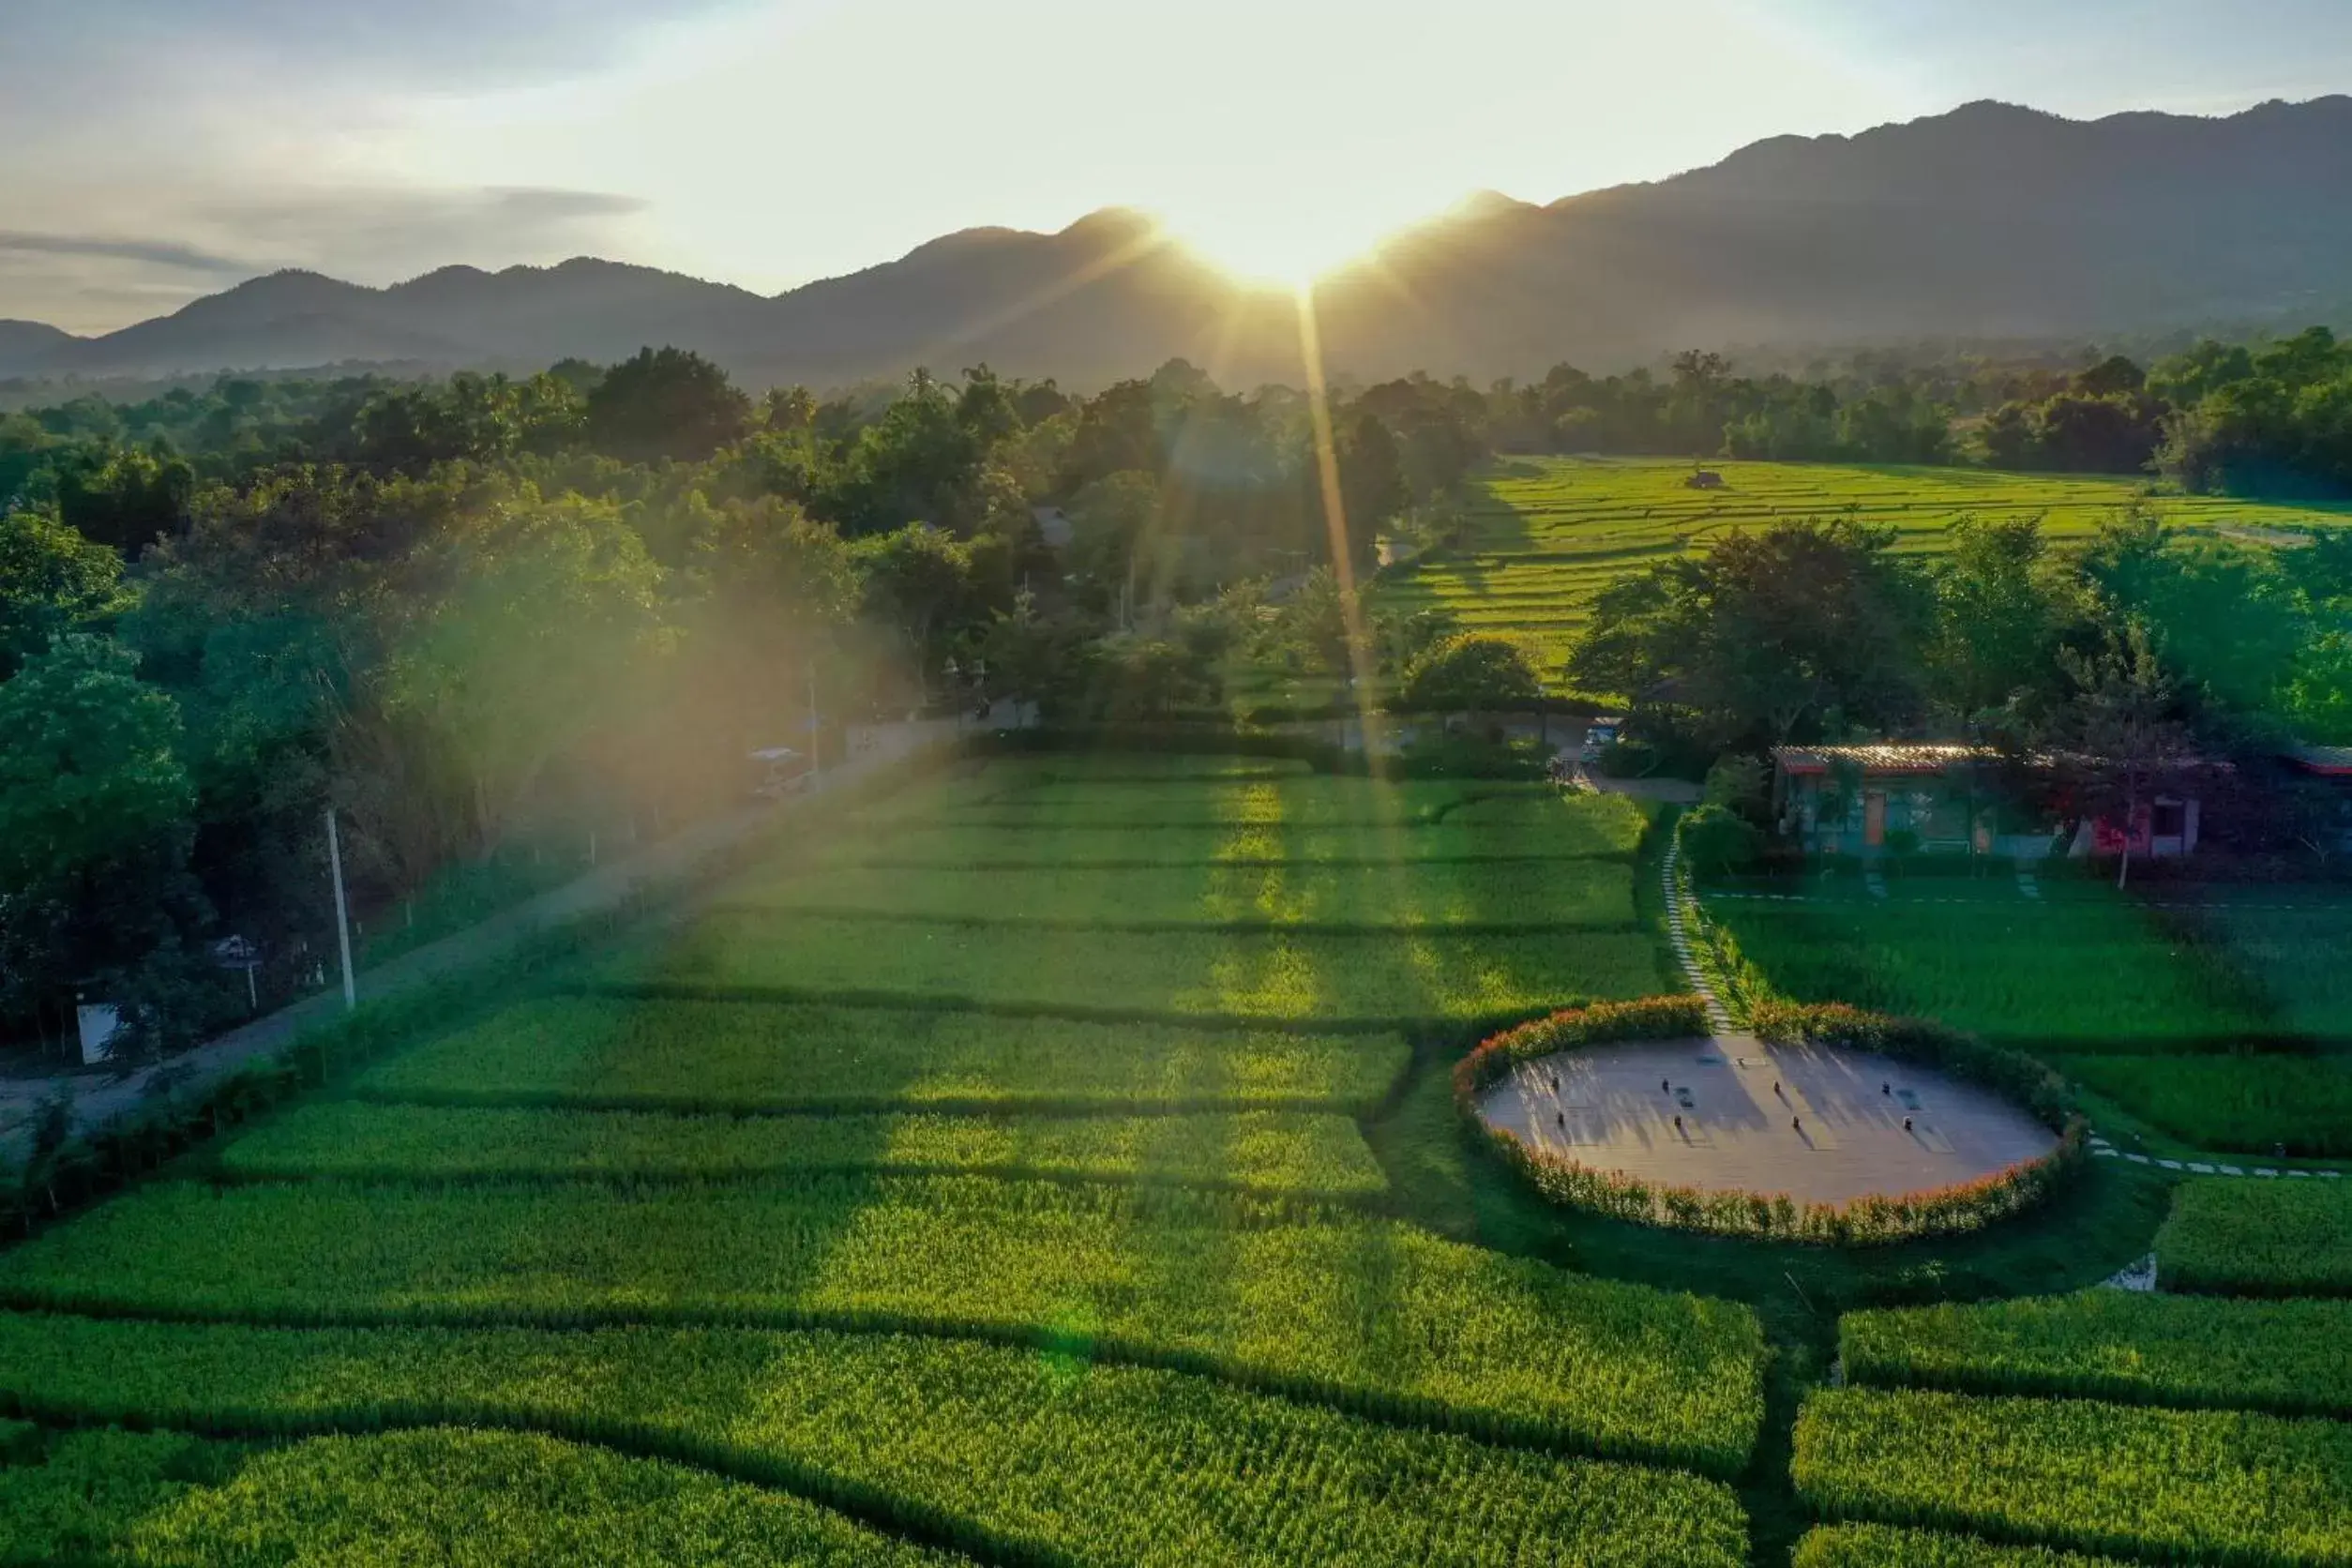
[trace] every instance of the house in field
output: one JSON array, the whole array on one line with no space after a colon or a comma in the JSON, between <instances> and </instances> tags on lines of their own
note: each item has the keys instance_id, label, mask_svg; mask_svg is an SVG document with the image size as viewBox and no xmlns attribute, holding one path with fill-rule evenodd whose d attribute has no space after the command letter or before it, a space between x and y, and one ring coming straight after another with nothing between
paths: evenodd
<instances>
[{"instance_id":1,"label":"house in field","mask_svg":"<svg viewBox=\"0 0 2352 1568\"><path fill-rule=\"evenodd\" d=\"M2352 852L2352 746L2329 746L2297 744L2284 749L2282 759L2291 772L2323 788L2336 801L2334 849ZM2324 835L2324 825L2318 830Z\"/></svg>"},{"instance_id":2,"label":"house in field","mask_svg":"<svg viewBox=\"0 0 2352 1568\"><path fill-rule=\"evenodd\" d=\"M1720 472L1697 469L1683 481L1686 488L1696 490L1723 490L1728 487Z\"/></svg>"},{"instance_id":3,"label":"house in field","mask_svg":"<svg viewBox=\"0 0 2352 1568\"><path fill-rule=\"evenodd\" d=\"M2174 858L2193 853L2200 837L2201 801L2192 788L2156 792L2133 813L2132 823L2070 811L2057 788L2035 789L2034 776L2053 774L2058 760L2046 757L2005 761L1993 747L1952 743L1880 742L1872 744L1779 747L1774 752L1773 808L1783 832L1811 853L1857 855L1971 853L2023 859L2118 854L2128 845L2136 857Z\"/></svg>"}]
</instances>

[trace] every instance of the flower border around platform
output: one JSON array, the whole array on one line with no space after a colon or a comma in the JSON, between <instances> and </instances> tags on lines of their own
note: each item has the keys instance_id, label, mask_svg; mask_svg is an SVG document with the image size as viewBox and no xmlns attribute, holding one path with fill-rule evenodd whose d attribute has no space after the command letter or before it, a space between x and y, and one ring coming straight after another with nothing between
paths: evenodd
<instances>
[{"instance_id":1,"label":"flower border around platform","mask_svg":"<svg viewBox=\"0 0 2352 1568\"><path fill-rule=\"evenodd\" d=\"M1760 1240L1864 1246L1972 1231L2031 1208L2048 1197L2086 1161L2088 1128L2059 1076L2033 1059L1924 1020L1893 1018L1840 1004L1758 1003L1750 1021L1757 1037L1774 1043L1811 1042L1884 1055L1950 1074L2014 1099L2059 1135L2052 1153L1967 1183L1892 1197L1871 1195L1842 1204L1800 1203L1785 1194L1715 1191L1654 1183L1539 1152L1515 1134L1487 1123L1478 1110L1479 1094L1525 1062L1581 1046L1608 1042L1707 1037L1705 1003L1696 996L1672 996L1571 1009L1515 1027L1485 1040L1455 1065L1453 1081L1457 1110L1500 1156L1549 1200L1626 1221Z\"/></svg>"}]
</instances>

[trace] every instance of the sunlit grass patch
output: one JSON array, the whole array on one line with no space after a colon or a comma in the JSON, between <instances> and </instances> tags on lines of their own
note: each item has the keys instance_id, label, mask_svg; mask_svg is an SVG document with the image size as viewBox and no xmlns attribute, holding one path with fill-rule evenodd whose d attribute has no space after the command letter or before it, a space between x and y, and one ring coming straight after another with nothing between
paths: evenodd
<instances>
[{"instance_id":1,"label":"sunlit grass patch","mask_svg":"<svg viewBox=\"0 0 2352 1568\"><path fill-rule=\"evenodd\" d=\"M659 1113L427 1107L332 1100L300 1107L235 1139L218 1157L223 1173L244 1179L322 1177L370 1180L735 1180L856 1170L951 1171L1111 1181L1164 1182L1347 1198L1377 1194L1386 1184L1352 1120L1340 1115L1262 1112L1126 1117L889 1115L679 1116Z\"/></svg>"},{"instance_id":2,"label":"sunlit grass patch","mask_svg":"<svg viewBox=\"0 0 2352 1568\"><path fill-rule=\"evenodd\" d=\"M1116 1109L1124 1107L1239 1106L1366 1111L1390 1091L1410 1056L1399 1035L1232 1031L1129 1022L1112 1025L935 1009L557 996L525 1003L372 1065L354 1081L362 1094L451 1103L576 1106L724 1111L958 1107Z\"/></svg>"},{"instance_id":3,"label":"sunlit grass patch","mask_svg":"<svg viewBox=\"0 0 2352 1568\"><path fill-rule=\"evenodd\" d=\"M768 1327L918 1328L1037 1342L1075 1317L1091 1339L1131 1357L1202 1370L1396 1416L1612 1455L1667 1459L1730 1475L1744 1461L1761 1416L1761 1332L1747 1307L1588 1278L1443 1240L1402 1224L1334 1210L1313 1216L1242 1196L956 1178L882 1178L629 1191L585 1185L414 1187L313 1183L211 1188L187 1182L150 1185L0 1257L0 1299L21 1308L199 1316L290 1323L586 1325L626 1320Z\"/></svg>"},{"instance_id":4,"label":"sunlit grass patch","mask_svg":"<svg viewBox=\"0 0 2352 1568\"><path fill-rule=\"evenodd\" d=\"M733 1475L860 1507L938 1538L976 1542L987 1560L1172 1562L1216 1565L1361 1563L1376 1568L1445 1561L1475 1568L1561 1560L1600 1568L1736 1568L1746 1560L1745 1520L1729 1487L1683 1474L1489 1446L1465 1437L1387 1425L1172 1372L1089 1364L1085 1357L962 1342L836 1334L622 1329L553 1335L516 1331L312 1331L0 1316L0 1394L68 1420L121 1420L294 1433L405 1421L543 1426L637 1453L678 1455Z\"/></svg>"},{"instance_id":5,"label":"sunlit grass patch","mask_svg":"<svg viewBox=\"0 0 2352 1568\"><path fill-rule=\"evenodd\" d=\"M665 994L850 994L876 1000L928 1000L949 1004L1096 1010L1108 1021L1130 1018L1257 1019L1300 1026L1383 1024L1414 1019L1473 1021L1567 1005L1582 999L1636 997L1657 989L1656 939L1636 928L1463 938L1438 932L1414 937L1427 962L1409 963L1389 933L1314 930L1254 933L1099 930L1074 937L1009 926L901 922L722 910L707 917L658 954L616 964L607 976L615 987L662 988Z\"/></svg>"}]
</instances>

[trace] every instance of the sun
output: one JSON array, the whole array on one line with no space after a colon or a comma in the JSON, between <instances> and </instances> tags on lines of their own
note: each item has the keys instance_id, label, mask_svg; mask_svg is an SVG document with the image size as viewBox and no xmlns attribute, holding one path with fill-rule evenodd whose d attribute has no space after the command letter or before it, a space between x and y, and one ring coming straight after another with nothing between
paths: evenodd
<instances>
[{"instance_id":1,"label":"sun","mask_svg":"<svg viewBox=\"0 0 2352 1568\"><path fill-rule=\"evenodd\" d=\"M1394 224L1339 213L1309 197L1294 201L1169 215L1163 221L1168 234L1234 278L1256 283L1297 289L1364 254Z\"/></svg>"}]
</instances>

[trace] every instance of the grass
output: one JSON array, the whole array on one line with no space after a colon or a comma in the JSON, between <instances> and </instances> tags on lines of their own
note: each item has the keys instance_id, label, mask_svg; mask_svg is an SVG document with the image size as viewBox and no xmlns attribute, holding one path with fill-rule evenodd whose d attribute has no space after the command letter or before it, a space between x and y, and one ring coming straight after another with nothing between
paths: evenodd
<instances>
[{"instance_id":1,"label":"grass","mask_svg":"<svg viewBox=\"0 0 2352 1568\"><path fill-rule=\"evenodd\" d=\"M1121 1024L1110 1050L1100 1024L938 1009L557 996L535 1000L436 1038L368 1069L354 1085L364 1095L454 1103L571 1106L744 1112L945 1108L1114 1110L1129 1108L1225 1107L1367 1112L1388 1093L1410 1058L1405 1039L1395 1034L1346 1035L1214 1030L1169 1024Z\"/></svg>"},{"instance_id":2,"label":"grass","mask_svg":"<svg viewBox=\"0 0 2352 1568\"><path fill-rule=\"evenodd\" d=\"M2004 1044L2064 1052L2136 1054L2207 1049L2266 1032L2269 1019L2258 1000L2206 950L2158 927L2147 912L2116 896L2087 889L2038 903L2013 897L1954 903L1829 892L1802 904L1717 897L1707 902L1709 917L1730 931L1747 959L1780 991L1800 1002L1838 1001L1898 1015L1926 1017Z\"/></svg>"},{"instance_id":3,"label":"grass","mask_svg":"<svg viewBox=\"0 0 2352 1568\"><path fill-rule=\"evenodd\" d=\"M2334 1180L2239 1179L2189 1180L2177 1188L2171 1212L2155 1241L2158 1278L2166 1289L2260 1296L2352 1296L2352 1183Z\"/></svg>"},{"instance_id":4,"label":"grass","mask_svg":"<svg viewBox=\"0 0 2352 1568\"><path fill-rule=\"evenodd\" d=\"M2352 969L2340 960L2352 947L2352 908L2339 893L2250 885L2198 889L2196 922L2236 967L2270 999L2281 1029L2303 1037L2332 1043L2352 1042Z\"/></svg>"},{"instance_id":5,"label":"grass","mask_svg":"<svg viewBox=\"0 0 2352 1568\"><path fill-rule=\"evenodd\" d=\"M731 1180L869 1169L1172 1183L1340 1198L1375 1197L1386 1184L1353 1120L1332 1114L1258 1112L1154 1116L1000 1118L936 1115L743 1117L411 1106L330 1100L299 1107L231 1144L219 1157L219 1171L238 1179L455 1180Z\"/></svg>"},{"instance_id":6,"label":"grass","mask_svg":"<svg viewBox=\"0 0 2352 1568\"><path fill-rule=\"evenodd\" d=\"M2083 1401L1968 1397L1951 1394L1851 1388L1820 1391L1807 1399L1796 1429L1793 1474L1801 1495L1835 1516L1964 1530L2003 1540L2178 1561L2292 1565L2343 1562L2352 1558L2352 1425L2240 1412L2139 1409Z\"/></svg>"},{"instance_id":7,"label":"grass","mask_svg":"<svg viewBox=\"0 0 2352 1568\"><path fill-rule=\"evenodd\" d=\"M1168 1372L1090 1364L1082 1357L907 1337L625 1328L580 1334L312 1331L0 1316L0 1400L66 1421L133 1420L208 1430L298 1435L331 1429L454 1424L542 1428L779 1486L1007 1563L1115 1561L1164 1565L1578 1561L1602 1567L1734 1568L1744 1560L1744 1527L1728 1488L1689 1476L1493 1447L1458 1436L1391 1427Z\"/></svg>"},{"instance_id":8,"label":"grass","mask_svg":"<svg viewBox=\"0 0 2352 1568\"><path fill-rule=\"evenodd\" d=\"M2053 1063L2074 1078L2175 1138L2200 1148L2273 1156L2282 1144L2287 1155L2326 1157L2352 1154L2352 1057L2267 1055L2062 1056Z\"/></svg>"},{"instance_id":9,"label":"grass","mask_svg":"<svg viewBox=\"0 0 2352 1568\"><path fill-rule=\"evenodd\" d=\"M61 1435L43 1464L0 1475L0 1563L53 1563L73 1560L194 1568L279 1562L371 1568L424 1562L523 1568L587 1563L658 1562L678 1567L786 1561L812 1568L947 1568L970 1559L901 1542L797 1498L663 1462L626 1456L539 1435L434 1428L366 1436L327 1436L268 1449L174 1434L97 1431Z\"/></svg>"},{"instance_id":10,"label":"grass","mask_svg":"<svg viewBox=\"0 0 2352 1568\"><path fill-rule=\"evenodd\" d=\"M938 1005L1080 1010L1114 1020L1245 1019L1292 1025L1399 1025L1415 1019L1470 1022L1533 1013L1596 998L1634 998L1658 988L1660 951L1654 935L1635 929L1486 937L1304 929L1264 934L1101 930L1088 934L1079 963L1058 934L1014 927L722 911L708 915L656 954L614 965L609 983L666 995L854 997L927 1000Z\"/></svg>"},{"instance_id":11,"label":"grass","mask_svg":"<svg viewBox=\"0 0 2352 1568\"><path fill-rule=\"evenodd\" d=\"M2327 1301L2253 1302L2097 1289L2068 1296L1850 1314L1840 1322L1840 1354L1848 1379L1866 1383L1924 1386L1979 1393L2071 1395L2131 1403L2253 1409L2283 1413L2352 1416L2352 1303Z\"/></svg>"},{"instance_id":12,"label":"grass","mask_svg":"<svg viewBox=\"0 0 2352 1568\"><path fill-rule=\"evenodd\" d=\"M324 1324L513 1323L552 1328L626 1320L919 1330L1081 1347L1309 1394L1369 1410L1606 1455L1665 1459L1730 1475L1745 1461L1760 1421L1760 1338L1753 1314L1731 1304L1580 1277L1449 1242L1397 1223L1336 1214L1302 1220L1238 1198L955 1179L813 1180L792 1186L611 1190L573 1186L409 1188L318 1183L212 1189L185 1182L154 1184L0 1258L0 1300L14 1307Z\"/></svg>"},{"instance_id":13,"label":"grass","mask_svg":"<svg viewBox=\"0 0 2352 1568\"><path fill-rule=\"evenodd\" d=\"M1678 460L1536 457L1498 462L1479 483L1462 541L1403 570L1382 574L1376 602L1398 610L1445 609L1470 629L1504 635L1530 647L1547 680L1554 680L1599 591L1615 578L1657 561L1697 550L1734 529L1759 530L1787 519L1848 519L1893 529L1900 553L1933 556L1944 548L1954 519L1970 513L1993 521L2040 515L2048 537L2061 548L2082 544L2121 507L2143 495L2144 482L2121 477L2003 474L1976 469L1720 461L1708 463L1726 480L1723 490L1692 490L1683 484L1691 466ZM2352 521L2352 507L2289 507L2221 498L2169 497L2153 503L2167 520L2187 529L2295 529Z\"/></svg>"},{"instance_id":14,"label":"grass","mask_svg":"<svg viewBox=\"0 0 2352 1568\"><path fill-rule=\"evenodd\" d=\"M1086 930L1210 927L1232 929L1299 927L1369 929L1560 929L1632 926L1636 916L1627 867L1616 859L1319 866L1206 864L1151 867L1031 867L979 870L944 867L827 867L807 868L731 892L726 906L1006 924L1037 924Z\"/></svg>"}]
</instances>

